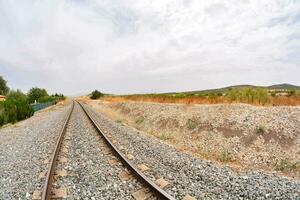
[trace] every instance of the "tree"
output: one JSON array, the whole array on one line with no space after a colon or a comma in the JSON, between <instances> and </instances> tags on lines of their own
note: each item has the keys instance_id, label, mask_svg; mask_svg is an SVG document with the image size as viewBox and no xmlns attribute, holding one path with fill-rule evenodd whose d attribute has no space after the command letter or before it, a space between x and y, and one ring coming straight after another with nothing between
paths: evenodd
<instances>
[{"instance_id":1,"label":"tree","mask_svg":"<svg viewBox=\"0 0 300 200\"><path fill-rule=\"evenodd\" d=\"M28 97L29 103L34 103L34 102L39 100L42 97L49 96L46 90L41 88L33 87L35 88L31 88L28 93Z\"/></svg>"},{"instance_id":2,"label":"tree","mask_svg":"<svg viewBox=\"0 0 300 200\"><path fill-rule=\"evenodd\" d=\"M294 89L288 91L288 96L294 96L296 94L296 90Z\"/></svg>"},{"instance_id":3,"label":"tree","mask_svg":"<svg viewBox=\"0 0 300 200\"><path fill-rule=\"evenodd\" d=\"M28 100L26 95L24 93L23 94L21 90L17 89L16 91L14 90L10 90L8 94L7 95L6 99L8 100L12 99L10 100L15 100L27 102L27 100Z\"/></svg>"},{"instance_id":4,"label":"tree","mask_svg":"<svg viewBox=\"0 0 300 200\"><path fill-rule=\"evenodd\" d=\"M93 99L97 99L103 96L103 93L99 92L98 90L94 90L92 93L91 97L89 98Z\"/></svg>"},{"instance_id":5,"label":"tree","mask_svg":"<svg viewBox=\"0 0 300 200\"><path fill-rule=\"evenodd\" d=\"M5 95L9 92L9 88L8 88L6 80L5 81L1 75L0 78L0 95Z\"/></svg>"}]
</instances>

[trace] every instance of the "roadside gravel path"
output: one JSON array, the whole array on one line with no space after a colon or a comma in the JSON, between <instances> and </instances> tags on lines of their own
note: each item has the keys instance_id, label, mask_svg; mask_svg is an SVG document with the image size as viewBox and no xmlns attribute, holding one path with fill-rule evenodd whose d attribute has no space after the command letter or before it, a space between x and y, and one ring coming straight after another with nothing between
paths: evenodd
<instances>
[{"instance_id":1,"label":"roadside gravel path","mask_svg":"<svg viewBox=\"0 0 300 200\"><path fill-rule=\"evenodd\" d=\"M134 163L139 164L146 164L150 169L146 174L154 180L162 177L171 183L166 189L169 193L179 199L181 199L187 194L195 197L199 199L203 198L208 199L296 199L300 200L300 182L273 174L254 171L250 172L245 172L238 174L228 167L218 166L212 162L197 159L185 153L178 152L172 147L161 142L156 138L146 136L131 128L112 121L100 113L93 112L97 119L99 124L118 141L119 144L123 145L127 152L132 153L135 157Z\"/></svg>"},{"instance_id":2,"label":"roadside gravel path","mask_svg":"<svg viewBox=\"0 0 300 200\"><path fill-rule=\"evenodd\" d=\"M40 188L42 184L42 180L38 179L39 173L43 170L44 166L43 161L48 158L54 148L59 131L63 125L62 122L70 107L68 106L54 106L51 110L38 112L31 118L5 128L0 128L0 199L32 199L32 195L33 191Z\"/></svg>"},{"instance_id":3,"label":"roadside gravel path","mask_svg":"<svg viewBox=\"0 0 300 200\"><path fill-rule=\"evenodd\" d=\"M68 158L66 162L58 165L57 169L66 171L68 176L61 177L54 183L58 189L60 186L66 187L69 193L67 199L133 199L131 194L141 188L140 183L135 179L128 181L121 181L118 176L120 172L124 171L125 169L121 164L116 166L110 166L108 161L115 157L112 155L105 155L101 146L107 147L102 141L80 106L76 103L67 129L66 136L69 138L67 152L62 155L63 157ZM67 145L63 143L63 147Z\"/></svg>"}]
</instances>

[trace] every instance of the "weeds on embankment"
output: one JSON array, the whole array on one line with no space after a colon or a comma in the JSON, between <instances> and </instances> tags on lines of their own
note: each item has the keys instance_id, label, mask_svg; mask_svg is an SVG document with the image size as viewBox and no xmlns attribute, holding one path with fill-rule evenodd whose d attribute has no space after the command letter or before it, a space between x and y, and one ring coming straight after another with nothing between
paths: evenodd
<instances>
[{"instance_id":1,"label":"weeds on embankment","mask_svg":"<svg viewBox=\"0 0 300 200\"><path fill-rule=\"evenodd\" d=\"M135 122L135 123L139 125L144 122L144 118L145 117L141 116L137 118Z\"/></svg>"},{"instance_id":2,"label":"weeds on embankment","mask_svg":"<svg viewBox=\"0 0 300 200\"><path fill-rule=\"evenodd\" d=\"M277 96L274 91L270 91L264 88L240 88L236 89L232 89L220 92L206 92L184 93L176 93L154 94L142 94L134 95L112 96L106 96L102 99L113 102L136 101L149 102L166 103L171 103L194 104L216 104L245 103L253 105L274 106L293 105L300 105L300 91L288 90L285 92L285 96Z\"/></svg>"},{"instance_id":3,"label":"weeds on embankment","mask_svg":"<svg viewBox=\"0 0 300 200\"><path fill-rule=\"evenodd\" d=\"M263 135L265 132L265 128L262 126L258 126L260 127L257 127L255 132L256 132L257 135Z\"/></svg>"},{"instance_id":4,"label":"weeds on embankment","mask_svg":"<svg viewBox=\"0 0 300 200\"><path fill-rule=\"evenodd\" d=\"M299 168L299 164L297 162L293 162L287 158L284 159L279 161L275 163L274 164L274 168L276 171L287 172L291 172L295 171Z\"/></svg>"}]
</instances>

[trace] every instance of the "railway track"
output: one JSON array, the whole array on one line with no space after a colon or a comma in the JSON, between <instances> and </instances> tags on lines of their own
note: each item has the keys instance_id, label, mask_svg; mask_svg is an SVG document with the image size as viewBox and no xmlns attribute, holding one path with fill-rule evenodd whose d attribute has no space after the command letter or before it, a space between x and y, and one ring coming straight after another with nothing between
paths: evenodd
<instances>
[{"instance_id":1,"label":"railway track","mask_svg":"<svg viewBox=\"0 0 300 200\"><path fill-rule=\"evenodd\" d=\"M108 136L101 131L101 128L91 114L89 108L88 108L80 102L75 101L77 102L73 102L70 110L66 118L63 126L60 133L58 140L56 144L55 149L50 161L49 166L46 177L41 196L41 200L47 200L52 198L52 193L54 177L56 169L59 154L61 150L61 146L72 114L74 112L74 108L75 104L79 104L83 110L90 122L93 126L97 132L111 151L126 168L132 173L134 177L142 183L144 187L150 189L152 195L160 199L170 199L168 200L175 199L162 189L151 180L144 175L139 169L128 160L125 156L113 143L108 137Z\"/></svg>"}]
</instances>

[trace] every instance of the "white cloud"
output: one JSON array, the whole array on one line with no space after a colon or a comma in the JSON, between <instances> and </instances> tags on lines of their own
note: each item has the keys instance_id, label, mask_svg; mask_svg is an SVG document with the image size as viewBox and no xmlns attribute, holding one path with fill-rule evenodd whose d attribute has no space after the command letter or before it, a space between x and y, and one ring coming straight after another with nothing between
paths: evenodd
<instances>
[{"instance_id":1,"label":"white cloud","mask_svg":"<svg viewBox=\"0 0 300 200\"><path fill-rule=\"evenodd\" d=\"M139 1L132 0L128 1L118 0L110 1L58 0L38 1L34 0L8 1L0 0L0 74L4 74L12 86L27 90L31 86L37 85L48 88L52 92L57 91L71 94L90 91L95 88L109 92L121 93L140 92L152 92L201 89L241 83L267 84L285 82L300 84L299 73L300 37L300 3L296 1L279 0L275 1L221 1L217 0L213 1L180 0L156 1L151 0Z\"/></svg>"}]
</instances>

